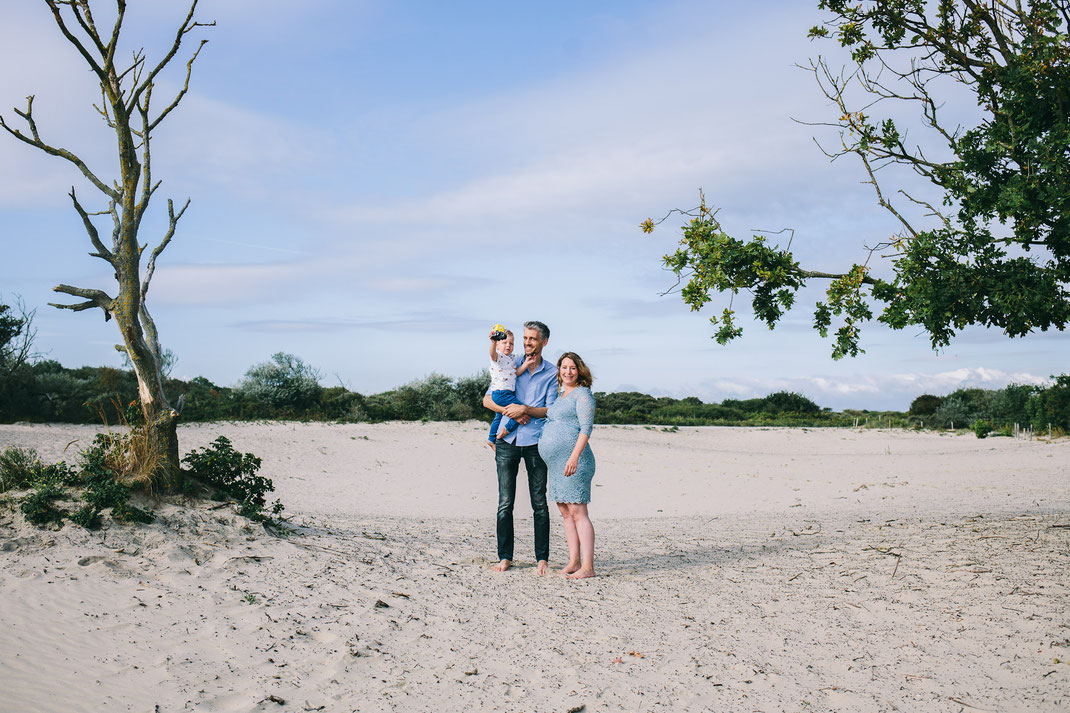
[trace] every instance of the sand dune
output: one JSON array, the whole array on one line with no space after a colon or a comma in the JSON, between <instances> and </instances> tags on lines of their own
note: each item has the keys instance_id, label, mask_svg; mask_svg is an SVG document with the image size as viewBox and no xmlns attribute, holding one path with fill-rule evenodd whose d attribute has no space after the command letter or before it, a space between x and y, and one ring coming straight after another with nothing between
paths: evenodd
<instances>
[{"instance_id":1,"label":"sand dune","mask_svg":"<svg viewBox=\"0 0 1070 713\"><path fill-rule=\"evenodd\" d=\"M0 518L0 711L821 711L1063 711L1070 708L1070 491L1070 443L882 431L597 427L592 442L599 464L591 510L598 532L599 577L578 583L534 574L527 502L517 502L518 566L506 574L493 574L495 479L481 424L265 424L196 424L180 430L184 450L225 434L238 449L259 454L298 531L281 539L212 504L157 503L157 523L91 533L70 525L57 532L33 529L8 510ZM0 425L0 444L36 448L47 461L66 457L93 437L88 427ZM551 564L563 564L563 541L554 521Z\"/></svg>"}]
</instances>

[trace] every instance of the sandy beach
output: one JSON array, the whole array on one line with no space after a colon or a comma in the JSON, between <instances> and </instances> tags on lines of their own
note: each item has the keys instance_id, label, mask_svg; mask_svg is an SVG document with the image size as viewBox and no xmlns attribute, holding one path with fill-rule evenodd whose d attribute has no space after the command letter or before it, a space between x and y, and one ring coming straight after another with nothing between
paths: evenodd
<instances>
[{"instance_id":1,"label":"sandy beach","mask_svg":"<svg viewBox=\"0 0 1070 713\"><path fill-rule=\"evenodd\" d=\"M279 711L548 711L1070 711L1070 442L872 430L597 427L591 442L599 462L590 511L598 532L598 578L578 582L534 574L530 509L525 495L517 494L517 567L493 574L496 488L492 454L483 444L483 423L370 424L216 423L180 427L183 452L226 434L237 449L259 455L296 531L282 539L212 503L155 503L156 523L90 532L69 524L59 531L33 529L8 508L0 518L0 711ZM79 426L0 425L0 446L34 447L45 460L73 459L97 429ZM564 540L552 507L551 566L564 565Z\"/></svg>"}]
</instances>

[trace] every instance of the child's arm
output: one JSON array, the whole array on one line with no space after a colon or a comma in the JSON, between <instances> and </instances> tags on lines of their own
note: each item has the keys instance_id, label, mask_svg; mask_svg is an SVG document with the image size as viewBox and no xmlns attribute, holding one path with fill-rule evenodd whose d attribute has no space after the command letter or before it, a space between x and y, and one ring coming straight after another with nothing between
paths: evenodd
<instances>
[{"instance_id":1,"label":"child's arm","mask_svg":"<svg viewBox=\"0 0 1070 713\"><path fill-rule=\"evenodd\" d=\"M490 361L493 363L497 363L498 352L497 351L497 342L491 338L489 350Z\"/></svg>"},{"instance_id":2,"label":"child's arm","mask_svg":"<svg viewBox=\"0 0 1070 713\"><path fill-rule=\"evenodd\" d=\"M516 370L516 374L519 375L523 373L528 370L529 366L530 366L528 358L525 355L525 359L522 362L520 366Z\"/></svg>"}]
</instances>

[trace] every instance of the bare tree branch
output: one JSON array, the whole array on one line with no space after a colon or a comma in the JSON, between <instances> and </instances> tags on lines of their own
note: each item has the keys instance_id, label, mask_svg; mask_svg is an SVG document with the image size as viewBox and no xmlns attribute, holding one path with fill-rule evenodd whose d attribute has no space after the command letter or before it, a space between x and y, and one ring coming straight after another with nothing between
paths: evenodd
<instances>
[{"instance_id":1,"label":"bare tree branch","mask_svg":"<svg viewBox=\"0 0 1070 713\"><path fill-rule=\"evenodd\" d=\"M98 257L105 260L114 266L114 256L108 248L100 241L99 232L88 214L79 202L76 195L75 190L73 186L69 194L71 198L75 209L82 219L85 228L96 250L91 256Z\"/></svg>"},{"instance_id":2,"label":"bare tree branch","mask_svg":"<svg viewBox=\"0 0 1070 713\"><path fill-rule=\"evenodd\" d=\"M188 61L186 66L187 70L184 85L170 105L165 108L157 118L148 125L147 131L151 131L177 106L184 97L188 91L193 64L203 47L209 41L205 39L201 41L197 49ZM147 113L148 108L148 90L147 90L144 105Z\"/></svg>"},{"instance_id":3,"label":"bare tree branch","mask_svg":"<svg viewBox=\"0 0 1070 713\"><path fill-rule=\"evenodd\" d=\"M48 154L65 159L77 166L90 182L109 197L115 200L119 200L119 193L99 179L83 160L68 150L54 147L41 140L32 113L34 96L27 96L27 108L25 112L15 109L16 113L26 121L32 136L26 136L20 131L9 126L0 115L0 126L17 139L41 150Z\"/></svg>"}]
</instances>

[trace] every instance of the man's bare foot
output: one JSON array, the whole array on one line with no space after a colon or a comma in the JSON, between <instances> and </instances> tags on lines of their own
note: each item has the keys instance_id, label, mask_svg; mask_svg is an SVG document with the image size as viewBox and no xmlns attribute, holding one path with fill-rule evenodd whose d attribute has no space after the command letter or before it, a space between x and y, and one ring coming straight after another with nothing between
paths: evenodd
<instances>
[{"instance_id":1,"label":"man's bare foot","mask_svg":"<svg viewBox=\"0 0 1070 713\"><path fill-rule=\"evenodd\" d=\"M559 574L568 575L578 571L581 567L580 562L574 563L571 562L559 570Z\"/></svg>"},{"instance_id":2,"label":"man's bare foot","mask_svg":"<svg viewBox=\"0 0 1070 713\"><path fill-rule=\"evenodd\" d=\"M548 570L548 562L545 560L539 560L537 566L537 575L541 576L546 574Z\"/></svg>"},{"instance_id":3,"label":"man's bare foot","mask_svg":"<svg viewBox=\"0 0 1070 713\"><path fill-rule=\"evenodd\" d=\"M500 572L504 572L511 567L511 560L506 559L502 559L500 562L493 566L493 571Z\"/></svg>"},{"instance_id":4,"label":"man's bare foot","mask_svg":"<svg viewBox=\"0 0 1070 713\"><path fill-rule=\"evenodd\" d=\"M582 568L574 572L566 575L566 578L571 579L577 579L590 578L595 576L594 568Z\"/></svg>"}]
</instances>

